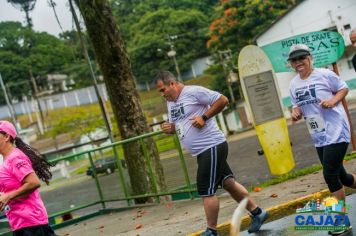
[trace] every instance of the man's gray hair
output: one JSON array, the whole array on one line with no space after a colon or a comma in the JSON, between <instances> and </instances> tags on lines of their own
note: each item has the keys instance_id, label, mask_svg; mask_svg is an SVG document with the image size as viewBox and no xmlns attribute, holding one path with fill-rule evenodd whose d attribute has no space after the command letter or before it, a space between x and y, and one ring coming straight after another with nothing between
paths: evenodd
<instances>
[{"instance_id":1,"label":"man's gray hair","mask_svg":"<svg viewBox=\"0 0 356 236\"><path fill-rule=\"evenodd\" d=\"M162 81L165 85L169 85L172 82L177 82L176 78L171 72L167 71L162 71L158 72L155 78L155 83L156 85L158 81Z\"/></svg>"}]
</instances>

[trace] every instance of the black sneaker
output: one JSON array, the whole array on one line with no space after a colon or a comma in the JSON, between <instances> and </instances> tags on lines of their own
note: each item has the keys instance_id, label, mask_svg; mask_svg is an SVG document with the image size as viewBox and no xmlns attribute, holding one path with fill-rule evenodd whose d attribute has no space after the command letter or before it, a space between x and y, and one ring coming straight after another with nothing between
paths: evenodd
<instances>
[{"instance_id":1,"label":"black sneaker","mask_svg":"<svg viewBox=\"0 0 356 236\"><path fill-rule=\"evenodd\" d=\"M207 228L206 231L200 236L215 236L211 230ZM219 234L216 234L216 236L219 236Z\"/></svg>"},{"instance_id":2,"label":"black sneaker","mask_svg":"<svg viewBox=\"0 0 356 236\"><path fill-rule=\"evenodd\" d=\"M248 233L253 233L259 231L259 230L264 222L268 217L269 216L268 212L263 209L262 208L262 212L258 215L254 216L251 216L252 220L251 224L248 230Z\"/></svg>"}]
</instances>

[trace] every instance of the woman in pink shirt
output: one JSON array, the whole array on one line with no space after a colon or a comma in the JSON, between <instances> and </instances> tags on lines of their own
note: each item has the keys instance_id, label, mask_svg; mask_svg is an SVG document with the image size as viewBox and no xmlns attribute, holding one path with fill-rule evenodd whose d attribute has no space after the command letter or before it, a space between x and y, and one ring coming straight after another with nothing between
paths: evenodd
<instances>
[{"instance_id":1,"label":"woman in pink shirt","mask_svg":"<svg viewBox=\"0 0 356 236\"><path fill-rule=\"evenodd\" d=\"M39 193L40 179L48 184L52 175L50 171L51 164L49 164L43 156L27 144L22 141L17 135L15 127L9 121L0 121L0 153L3 157L3 163L0 167L0 210L5 213L9 221L14 236L55 236L54 232L48 223L48 216L44 205Z\"/></svg>"}]
</instances>

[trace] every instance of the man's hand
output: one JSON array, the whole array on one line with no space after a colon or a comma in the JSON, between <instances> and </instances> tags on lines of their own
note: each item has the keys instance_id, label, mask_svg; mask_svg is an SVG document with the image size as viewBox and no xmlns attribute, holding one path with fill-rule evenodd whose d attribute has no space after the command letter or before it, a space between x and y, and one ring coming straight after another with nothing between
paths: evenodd
<instances>
[{"instance_id":1,"label":"man's hand","mask_svg":"<svg viewBox=\"0 0 356 236\"><path fill-rule=\"evenodd\" d=\"M291 113L292 121L294 122L300 120L302 117L302 112L300 108L298 107L294 107L292 110L292 115Z\"/></svg>"},{"instance_id":2,"label":"man's hand","mask_svg":"<svg viewBox=\"0 0 356 236\"><path fill-rule=\"evenodd\" d=\"M171 134L175 133L175 127L174 123L165 122L161 124L161 128L163 132L167 134Z\"/></svg>"},{"instance_id":3,"label":"man's hand","mask_svg":"<svg viewBox=\"0 0 356 236\"><path fill-rule=\"evenodd\" d=\"M205 123L204 119L200 116L196 116L198 117L193 117L189 119L192 120L192 125L195 127L200 129L204 127Z\"/></svg>"}]
</instances>

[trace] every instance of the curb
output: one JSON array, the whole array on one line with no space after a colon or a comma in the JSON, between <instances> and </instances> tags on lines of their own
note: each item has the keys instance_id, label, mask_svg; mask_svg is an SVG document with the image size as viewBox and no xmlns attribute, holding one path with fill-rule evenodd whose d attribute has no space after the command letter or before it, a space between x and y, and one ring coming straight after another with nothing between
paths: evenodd
<instances>
[{"instance_id":1,"label":"curb","mask_svg":"<svg viewBox=\"0 0 356 236\"><path fill-rule=\"evenodd\" d=\"M330 193L328 189L324 189L324 190L302 197L293 200L279 205L268 208L267 210L269 214L269 219L265 222L268 222L280 219L284 217L285 216L295 213L296 208L309 201L313 198L316 193L320 194L320 198L323 198L330 195ZM230 227L230 221L217 225L217 229L220 235L229 235ZM247 215L242 218L241 223L241 231L243 231L248 228L249 225L251 221L251 218ZM201 230L190 234L187 234L187 236L200 236L204 231L205 230ZM348 191L348 189L346 189L347 194L353 191Z\"/></svg>"}]
</instances>

